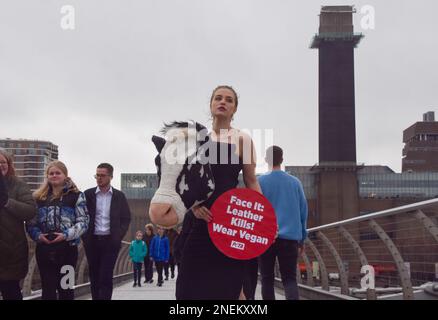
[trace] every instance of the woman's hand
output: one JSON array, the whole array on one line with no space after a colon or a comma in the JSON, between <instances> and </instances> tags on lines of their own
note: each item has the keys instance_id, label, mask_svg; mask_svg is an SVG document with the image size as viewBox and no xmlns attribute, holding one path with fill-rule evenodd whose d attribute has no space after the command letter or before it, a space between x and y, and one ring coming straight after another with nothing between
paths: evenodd
<instances>
[{"instance_id":1,"label":"woman's hand","mask_svg":"<svg viewBox=\"0 0 438 320\"><path fill-rule=\"evenodd\" d=\"M51 242L45 237L49 234L45 234L41 233L39 236L38 241L45 244L50 244Z\"/></svg>"},{"instance_id":2,"label":"woman's hand","mask_svg":"<svg viewBox=\"0 0 438 320\"><path fill-rule=\"evenodd\" d=\"M56 243L61 242L65 240L66 240L66 238L64 234L62 233L54 233L56 236L56 238L49 243Z\"/></svg>"},{"instance_id":3,"label":"woman's hand","mask_svg":"<svg viewBox=\"0 0 438 320\"><path fill-rule=\"evenodd\" d=\"M208 223L209 222L212 220L212 214L209 210L209 209L203 206L194 206L192 209L193 212L196 218L201 219L202 219Z\"/></svg>"}]
</instances>

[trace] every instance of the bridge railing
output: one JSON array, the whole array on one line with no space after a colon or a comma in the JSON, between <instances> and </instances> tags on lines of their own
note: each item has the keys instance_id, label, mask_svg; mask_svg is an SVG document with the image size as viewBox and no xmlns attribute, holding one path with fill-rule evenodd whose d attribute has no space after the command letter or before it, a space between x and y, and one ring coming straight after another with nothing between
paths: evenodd
<instances>
[{"instance_id":1,"label":"bridge railing","mask_svg":"<svg viewBox=\"0 0 438 320\"><path fill-rule=\"evenodd\" d=\"M401 299L414 299L416 292L424 289L427 284L438 281L438 199L434 199L374 213L309 229L305 253L300 257L297 272L297 282L307 286L354 297L370 299L383 298L390 294L399 295ZM32 241L30 245L29 270L23 284L23 296L31 296L40 289L39 273L35 256L35 245ZM125 274L132 271L132 263L129 257L129 242L123 242L114 270L114 276ZM81 243L75 272L76 286L88 283L88 265L84 249ZM374 276L363 273L374 269ZM280 277L277 267L276 274Z\"/></svg>"},{"instance_id":2,"label":"bridge railing","mask_svg":"<svg viewBox=\"0 0 438 320\"><path fill-rule=\"evenodd\" d=\"M24 297L29 297L40 291L41 285L35 253L35 244L33 241L29 243L30 250L29 259L29 265L28 272L23 282L22 291ZM88 263L82 241L78 248L78 259L75 268L75 288L89 282L88 269ZM130 242L122 241L121 247L115 266L113 273L114 277L128 273L132 271L132 262L129 256L129 248Z\"/></svg>"},{"instance_id":3,"label":"bridge railing","mask_svg":"<svg viewBox=\"0 0 438 320\"><path fill-rule=\"evenodd\" d=\"M370 214L309 229L305 253L300 257L297 272L297 280L304 285L342 294L364 299L375 299L388 298L391 293L401 299L414 299L415 293L422 290L438 280L438 199L434 199Z\"/></svg>"}]
</instances>

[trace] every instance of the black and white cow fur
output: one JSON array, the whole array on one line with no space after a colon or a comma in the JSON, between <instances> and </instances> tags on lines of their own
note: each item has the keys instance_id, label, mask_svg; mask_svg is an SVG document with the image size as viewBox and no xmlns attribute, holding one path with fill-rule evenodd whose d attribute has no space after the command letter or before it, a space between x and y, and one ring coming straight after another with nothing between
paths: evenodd
<instances>
[{"instance_id":1,"label":"black and white cow fur","mask_svg":"<svg viewBox=\"0 0 438 320\"><path fill-rule=\"evenodd\" d=\"M171 205L175 212L178 218L178 223L182 221L185 214L193 207L203 202L209 198L213 192L215 187L213 176L209 163L204 159L208 158L208 147L209 137L207 134L207 129L202 125L198 123L178 122L173 122L170 124L166 124L161 131L165 138L153 136L152 140L159 154L155 159L159 181L159 186L151 201L151 208L156 204L164 204ZM157 220L155 214L154 218L150 209L150 214L152 222L167 227L173 227L169 225L164 225Z\"/></svg>"}]
</instances>

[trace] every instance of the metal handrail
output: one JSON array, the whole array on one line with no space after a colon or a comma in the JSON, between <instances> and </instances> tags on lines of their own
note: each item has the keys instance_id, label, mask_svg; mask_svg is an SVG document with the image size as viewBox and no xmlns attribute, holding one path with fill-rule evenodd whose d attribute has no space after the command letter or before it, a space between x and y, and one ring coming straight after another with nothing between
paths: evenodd
<instances>
[{"instance_id":1,"label":"metal handrail","mask_svg":"<svg viewBox=\"0 0 438 320\"><path fill-rule=\"evenodd\" d=\"M313 277L317 280L311 287L321 288L326 291L334 289L346 294L355 295L366 292L366 299L378 299L377 294L394 291L401 292L403 299L414 299L415 295L425 282L438 280L435 273L435 280L432 279L433 263L438 268L438 252L434 249L438 244L438 227L435 219L438 218L438 199L429 200L377 212L308 229L309 237L306 241L310 248L309 253L313 252L313 256L304 255L300 261L304 261L307 277L309 277L310 257L317 268L306 283L313 283ZM361 267L373 265L383 267L382 261L391 267L385 271L393 273L379 275L379 287L364 289L358 289L350 286L349 281L357 284L357 277L362 280ZM327 282L327 274L335 273L337 277L330 280L341 281L333 286ZM396 217L398 219L384 220L389 217ZM385 272L379 267L376 272Z\"/></svg>"},{"instance_id":2,"label":"metal handrail","mask_svg":"<svg viewBox=\"0 0 438 320\"><path fill-rule=\"evenodd\" d=\"M401 213L415 211L424 208L431 207L435 205L438 206L438 199L431 199L433 200L428 200L391 209L381 211L369 214L332 223L312 228L308 229L308 233L324 230L325 229L338 227L343 226L350 224L355 223L366 221L373 219L385 217Z\"/></svg>"}]
</instances>

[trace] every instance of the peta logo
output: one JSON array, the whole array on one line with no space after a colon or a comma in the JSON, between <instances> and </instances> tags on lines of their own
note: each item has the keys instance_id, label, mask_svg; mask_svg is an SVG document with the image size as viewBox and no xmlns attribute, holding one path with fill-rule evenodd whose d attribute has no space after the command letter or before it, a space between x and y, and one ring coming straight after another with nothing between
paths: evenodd
<instances>
[{"instance_id":1,"label":"peta logo","mask_svg":"<svg viewBox=\"0 0 438 320\"><path fill-rule=\"evenodd\" d=\"M245 248L245 244L237 241L232 241L231 243L231 247L236 249L241 250L243 251Z\"/></svg>"}]
</instances>

